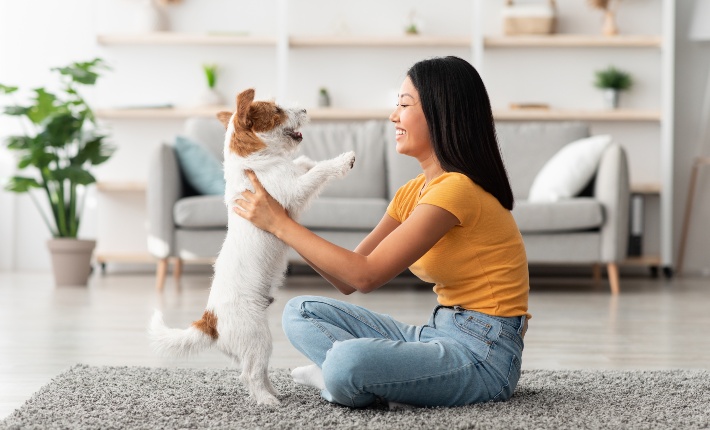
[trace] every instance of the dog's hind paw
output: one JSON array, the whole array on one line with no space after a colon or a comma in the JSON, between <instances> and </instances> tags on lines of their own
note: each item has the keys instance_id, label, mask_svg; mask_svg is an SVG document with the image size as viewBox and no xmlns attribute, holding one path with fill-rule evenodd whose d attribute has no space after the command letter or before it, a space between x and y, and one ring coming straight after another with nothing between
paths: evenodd
<instances>
[{"instance_id":1,"label":"dog's hind paw","mask_svg":"<svg viewBox=\"0 0 710 430\"><path fill-rule=\"evenodd\" d=\"M256 401L258 405L275 406L279 405L281 401L274 396L268 393L260 393L262 394L255 395Z\"/></svg>"}]
</instances>

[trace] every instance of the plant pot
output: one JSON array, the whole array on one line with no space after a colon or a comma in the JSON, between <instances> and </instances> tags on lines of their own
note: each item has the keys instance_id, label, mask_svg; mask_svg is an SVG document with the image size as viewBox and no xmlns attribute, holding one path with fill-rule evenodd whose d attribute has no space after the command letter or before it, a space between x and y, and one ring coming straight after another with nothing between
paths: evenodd
<instances>
[{"instance_id":1,"label":"plant pot","mask_svg":"<svg viewBox=\"0 0 710 430\"><path fill-rule=\"evenodd\" d=\"M224 100L221 94L214 89L209 87L200 97L200 104L203 106L220 106L224 105Z\"/></svg>"},{"instance_id":2,"label":"plant pot","mask_svg":"<svg viewBox=\"0 0 710 430\"><path fill-rule=\"evenodd\" d=\"M619 106L619 90L613 89L605 89L603 93L604 95L604 101L606 109L617 109Z\"/></svg>"},{"instance_id":3,"label":"plant pot","mask_svg":"<svg viewBox=\"0 0 710 430\"><path fill-rule=\"evenodd\" d=\"M86 286L91 272L91 257L96 244L96 240L85 240L69 238L57 238L51 239L47 242L51 256L54 278L56 286Z\"/></svg>"}]
</instances>

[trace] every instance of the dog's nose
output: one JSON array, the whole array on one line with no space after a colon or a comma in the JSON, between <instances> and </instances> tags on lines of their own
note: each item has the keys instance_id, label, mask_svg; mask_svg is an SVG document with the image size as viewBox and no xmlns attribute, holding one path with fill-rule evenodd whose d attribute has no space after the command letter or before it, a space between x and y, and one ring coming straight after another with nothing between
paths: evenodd
<instances>
[{"instance_id":1,"label":"dog's nose","mask_svg":"<svg viewBox=\"0 0 710 430\"><path fill-rule=\"evenodd\" d=\"M307 114L307 113L306 109L301 109L301 113L303 114Z\"/></svg>"}]
</instances>

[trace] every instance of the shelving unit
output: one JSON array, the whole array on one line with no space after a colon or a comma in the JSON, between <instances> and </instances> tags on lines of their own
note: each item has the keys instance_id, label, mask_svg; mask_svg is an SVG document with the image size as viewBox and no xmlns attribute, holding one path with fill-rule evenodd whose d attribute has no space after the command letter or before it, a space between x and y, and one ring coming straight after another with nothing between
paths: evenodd
<instances>
[{"instance_id":1,"label":"shelving unit","mask_svg":"<svg viewBox=\"0 0 710 430\"><path fill-rule=\"evenodd\" d=\"M278 0L274 16L278 25L274 36L259 36L244 34L177 33L117 34L97 35L97 42L104 47L137 46L230 46L239 49L243 47L262 47L274 50L274 66L276 70L276 94L278 98L289 99L289 77L297 74L294 59L303 53L310 56L319 50L357 55L361 52L349 48L371 48L377 51L410 52L419 48L427 52L441 48L443 56L451 50L466 50L470 55L469 59L484 75L488 55L515 55L515 49L525 52L536 50L559 51L562 57L571 49L578 50L580 56L590 52L658 52L658 67L660 71L660 99L657 106L644 106L639 109L604 110L581 107L557 107L553 104L550 109L494 109L494 118L498 121L546 121L577 120L595 123L611 123L617 126L627 123L660 128L660 180L656 183L634 184L632 188L636 194L660 195L660 238L661 248L660 257L644 257L633 260L639 262L655 261L659 266L672 267L673 186L673 89L675 0L656 0L661 7L658 34L625 34L611 37L594 34L558 34L539 36L501 36L485 33L483 19L486 9L501 3L488 0L470 0L472 17L469 34L447 35L328 35L289 33L290 7L294 7L291 0ZM178 107L173 108L97 109L95 115L104 120L135 120L182 119L193 116L211 116L221 110L230 110L234 107ZM383 119L388 117L393 109L376 107L357 108L339 107L322 109L305 106L314 121ZM145 185L114 182L99 185L100 192L140 192Z\"/></svg>"}]
</instances>

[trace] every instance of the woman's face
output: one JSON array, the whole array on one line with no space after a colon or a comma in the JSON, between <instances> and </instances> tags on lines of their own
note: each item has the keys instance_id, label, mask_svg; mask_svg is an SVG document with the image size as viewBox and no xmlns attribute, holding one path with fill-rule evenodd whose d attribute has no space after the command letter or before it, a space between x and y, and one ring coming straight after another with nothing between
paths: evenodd
<instances>
[{"instance_id":1,"label":"woman's face","mask_svg":"<svg viewBox=\"0 0 710 430\"><path fill-rule=\"evenodd\" d=\"M401 86L398 96L398 104L396 108L389 118L395 125L397 146L396 149L398 153L414 157L421 161L431 158L433 151L427 124L422 108L418 92L412 83L409 77L406 77Z\"/></svg>"}]
</instances>

